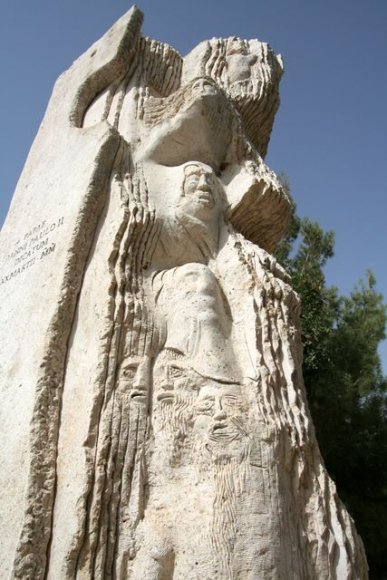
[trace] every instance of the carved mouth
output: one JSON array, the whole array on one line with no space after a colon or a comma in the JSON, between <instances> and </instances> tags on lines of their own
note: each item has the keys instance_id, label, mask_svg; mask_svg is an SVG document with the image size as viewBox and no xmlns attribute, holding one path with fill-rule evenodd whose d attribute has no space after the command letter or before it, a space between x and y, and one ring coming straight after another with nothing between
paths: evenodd
<instances>
[{"instance_id":1,"label":"carved mouth","mask_svg":"<svg viewBox=\"0 0 387 580\"><path fill-rule=\"evenodd\" d=\"M226 423L217 423L213 426L212 431L215 432L223 431L228 428L228 424Z\"/></svg>"},{"instance_id":2,"label":"carved mouth","mask_svg":"<svg viewBox=\"0 0 387 580\"><path fill-rule=\"evenodd\" d=\"M173 393L169 392L165 392L167 393L162 393L158 395L156 397L158 401L172 401L173 399Z\"/></svg>"},{"instance_id":3,"label":"carved mouth","mask_svg":"<svg viewBox=\"0 0 387 580\"><path fill-rule=\"evenodd\" d=\"M135 390L131 392L130 398L133 400L138 400L145 399L146 395L145 391Z\"/></svg>"},{"instance_id":4,"label":"carved mouth","mask_svg":"<svg viewBox=\"0 0 387 580\"><path fill-rule=\"evenodd\" d=\"M196 198L196 203L207 206L212 206L214 205L214 201L212 195L204 192L205 193L200 193Z\"/></svg>"}]
</instances>

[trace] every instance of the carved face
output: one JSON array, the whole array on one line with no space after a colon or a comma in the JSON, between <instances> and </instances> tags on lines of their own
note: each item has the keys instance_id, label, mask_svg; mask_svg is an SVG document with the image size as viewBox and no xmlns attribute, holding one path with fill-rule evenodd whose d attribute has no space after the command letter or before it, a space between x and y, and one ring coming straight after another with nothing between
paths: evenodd
<instances>
[{"instance_id":1,"label":"carved face","mask_svg":"<svg viewBox=\"0 0 387 580\"><path fill-rule=\"evenodd\" d=\"M198 375L184 363L176 360L168 361L163 356L155 363L153 385L154 391L152 413L152 419L155 437L155 444L164 446L168 439L171 446L170 451L170 459L175 461L189 440L189 435L192 430L193 407L197 392L196 385L198 381Z\"/></svg>"},{"instance_id":2,"label":"carved face","mask_svg":"<svg viewBox=\"0 0 387 580\"><path fill-rule=\"evenodd\" d=\"M185 212L203 219L211 215L217 203L217 180L212 168L200 163L189 163L184 166L183 196L180 205L184 207Z\"/></svg>"},{"instance_id":3,"label":"carved face","mask_svg":"<svg viewBox=\"0 0 387 580\"><path fill-rule=\"evenodd\" d=\"M197 376L192 370L179 362L169 361L164 364L162 368L155 368L155 378L157 378L157 384L155 385L156 401L164 405L171 404L177 400L181 402L185 400L190 400L197 389L194 382L197 382Z\"/></svg>"},{"instance_id":4,"label":"carved face","mask_svg":"<svg viewBox=\"0 0 387 580\"><path fill-rule=\"evenodd\" d=\"M137 404L146 404L148 396L150 383L149 359L140 357L130 357L123 361L120 368L119 389L122 394L128 396L130 402Z\"/></svg>"},{"instance_id":5,"label":"carved face","mask_svg":"<svg viewBox=\"0 0 387 580\"><path fill-rule=\"evenodd\" d=\"M231 441L242 438L245 434L243 427L243 417L244 411L241 391L239 385L221 385L217 383L209 381L206 385L201 388L195 403L195 431L214 441L221 442Z\"/></svg>"},{"instance_id":6,"label":"carved face","mask_svg":"<svg viewBox=\"0 0 387 580\"><path fill-rule=\"evenodd\" d=\"M244 81L249 79L251 75L251 67L256 63L258 59L257 55L251 54L240 40L236 40L229 45L226 53L227 75L229 84L232 84L236 82Z\"/></svg>"}]
</instances>

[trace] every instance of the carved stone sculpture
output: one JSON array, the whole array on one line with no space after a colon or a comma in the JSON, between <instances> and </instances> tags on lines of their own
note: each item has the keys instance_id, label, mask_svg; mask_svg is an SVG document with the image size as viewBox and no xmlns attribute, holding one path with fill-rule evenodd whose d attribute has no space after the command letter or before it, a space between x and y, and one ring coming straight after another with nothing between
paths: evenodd
<instances>
[{"instance_id":1,"label":"carved stone sculpture","mask_svg":"<svg viewBox=\"0 0 387 580\"><path fill-rule=\"evenodd\" d=\"M1 239L0 305L3 311L1 413L1 576L22 579L255 579L366 579L367 569L362 543L322 463L308 409L301 374L302 352L299 329L299 302L287 274L271 255L286 226L290 203L275 174L263 163L277 106L282 62L265 43L229 38L203 42L183 59L171 46L141 36L142 13L135 6L58 79L44 120L21 177Z\"/></svg>"}]
</instances>

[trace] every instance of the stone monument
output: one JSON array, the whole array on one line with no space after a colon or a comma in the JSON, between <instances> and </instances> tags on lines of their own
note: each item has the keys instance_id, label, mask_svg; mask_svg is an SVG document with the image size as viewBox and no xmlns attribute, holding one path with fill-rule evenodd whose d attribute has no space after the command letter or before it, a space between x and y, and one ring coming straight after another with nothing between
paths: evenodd
<instances>
[{"instance_id":1,"label":"stone monument","mask_svg":"<svg viewBox=\"0 0 387 580\"><path fill-rule=\"evenodd\" d=\"M205 41L184 58L170 46L141 36L142 14L135 6L60 77L19 182L1 237L0 302L3 322L1 341L1 577L27 580L114 579L180 580L203 579L322 580L367 579L367 568L362 544L322 462L309 413L301 375L302 353L299 329L299 302L289 278L272 254L286 226L290 203L275 174L263 162L279 100L278 88L283 69L281 60L266 43L229 38Z\"/></svg>"}]
</instances>

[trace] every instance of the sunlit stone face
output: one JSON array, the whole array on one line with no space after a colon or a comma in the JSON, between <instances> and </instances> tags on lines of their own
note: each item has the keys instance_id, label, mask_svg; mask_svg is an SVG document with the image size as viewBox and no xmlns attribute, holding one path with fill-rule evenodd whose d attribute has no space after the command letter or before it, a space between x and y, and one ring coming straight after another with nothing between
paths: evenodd
<instances>
[{"instance_id":1,"label":"sunlit stone face","mask_svg":"<svg viewBox=\"0 0 387 580\"><path fill-rule=\"evenodd\" d=\"M186 213L204 219L210 217L217 204L218 194L217 190L218 186L217 179L212 169L204 164L198 163L189 163L184 166L183 189L183 196L180 202L180 207L182 207Z\"/></svg>"},{"instance_id":2,"label":"sunlit stone face","mask_svg":"<svg viewBox=\"0 0 387 580\"><path fill-rule=\"evenodd\" d=\"M241 438L245 433L243 427L243 417L244 413L241 389L238 385L224 385L208 380L206 384L201 387L195 403L195 432L214 441L222 441L226 442Z\"/></svg>"},{"instance_id":3,"label":"sunlit stone face","mask_svg":"<svg viewBox=\"0 0 387 580\"><path fill-rule=\"evenodd\" d=\"M242 81L249 80L251 76L251 67L258 61L258 56L250 53L241 41L235 40L228 48L226 54L226 61L228 81L231 84Z\"/></svg>"},{"instance_id":4,"label":"sunlit stone face","mask_svg":"<svg viewBox=\"0 0 387 580\"><path fill-rule=\"evenodd\" d=\"M156 402L163 405L168 405L174 403L177 399L184 399L184 394L187 398L187 391L190 395L194 390L192 384L192 380L189 369L177 362L170 361L155 367L155 375L156 383L155 388Z\"/></svg>"},{"instance_id":5,"label":"sunlit stone face","mask_svg":"<svg viewBox=\"0 0 387 580\"><path fill-rule=\"evenodd\" d=\"M123 361L120 370L120 375L119 386L121 393L127 397L129 401L138 404L146 405L150 388L150 381L149 360L138 357L129 357L128 359Z\"/></svg>"}]
</instances>

